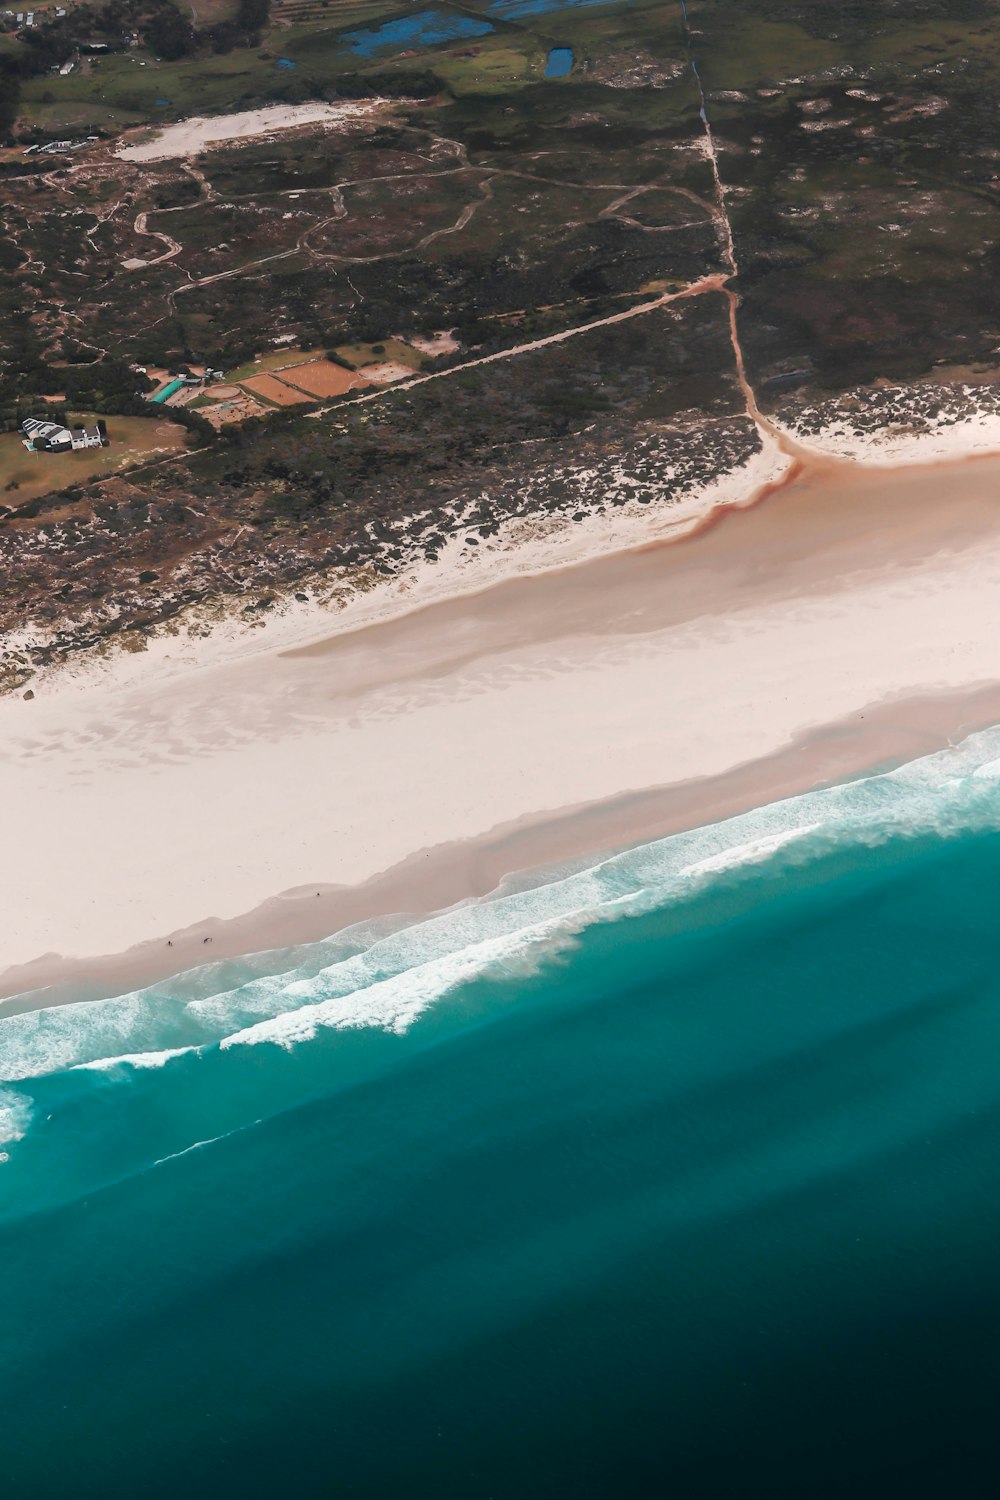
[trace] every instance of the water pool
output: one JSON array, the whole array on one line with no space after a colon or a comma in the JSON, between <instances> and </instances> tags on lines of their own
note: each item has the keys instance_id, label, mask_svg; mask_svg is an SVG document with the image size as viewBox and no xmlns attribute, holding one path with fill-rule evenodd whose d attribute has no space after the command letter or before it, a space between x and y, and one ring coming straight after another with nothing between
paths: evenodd
<instances>
[{"instance_id":1,"label":"water pool","mask_svg":"<svg viewBox=\"0 0 1000 1500\"><path fill-rule=\"evenodd\" d=\"M444 42L482 36L494 31L493 26L486 20L435 9L431 9L390 21L374 28L365 28L344 34L343 40L355 54L365 57L391 49L430 47Z\"/></svg>"},{"instance_id":2,"label":"water pool","mask_svg":"<svg viewBox=\"0 0 1000 1500\"><path fill-rule=\"evenodd\" d=\"M571 72L574 61L574 54L571 48L559 47L553 49L549 52L544 73L545 78L564 78Z\"/></svg>"}]
</instances>

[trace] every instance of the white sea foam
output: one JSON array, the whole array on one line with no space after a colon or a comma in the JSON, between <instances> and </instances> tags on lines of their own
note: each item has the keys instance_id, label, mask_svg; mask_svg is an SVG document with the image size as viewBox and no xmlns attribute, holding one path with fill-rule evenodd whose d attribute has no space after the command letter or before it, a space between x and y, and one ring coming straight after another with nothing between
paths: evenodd
<instances>
[{"instance_id":1,"label":"white sea foam","mask_svg":"<svg viewBox=\"0 0 1000 1500\"><path fill-rule=\"evenodd\" d=\"M423 1010L460 985L516 963L521 973L528 954L543 947L550 954L553 942L568 943L585 921L580 917L575 924L554 920L534 924L506 937L494 937L412 967L403 972L258 1023L222 1040L221 1049L272 1042L287 1048L314 1037L319 1028L343 1029L372 1026L399 1033L405 1031Z\"/></svg>"},{"instance_id":2,"label":"white sea foam","mask_svg":"<svg viewBox=\"0 0 1000 1500\"><path fill-rule=\"evenodd\" d=\"M32 1112L32 1099L8 1089L0 1089L0 1146L8 1145L21 1139L27 1131ZM0 1152L0 1160L7 1160L9 1155L5 1152Z\"/></svg>"},{"instance_id":3,"label":"white sea foam","mask_svg":"<svg viewBox=\"0 0 1000 1500\"><path fill-rule=\"evenodd\" d=\"M158 1068L185 1053L219 1044L225 1050L267 1042L287 1048L315 1036L319 1029L370 1026L402 1032L431 1004L476 977L531 969L572 943L584 928L693 898L714 882L754 879L753 871L777 859L801 859L845 843L873 844L891 837L932 832L944 836L974 828L1000 826L995 780L1000 766L1000 729L971 736L959 746L882 774L758 808L728 821L673 836L543 878L508 880L488 898L466 902L427 918L397 926L383 919L357 925L333 938L273 959L277 972L262 972L262 956L254 958L245 982L232 986L233 962L198 970L186 990L184 978L113 1000L52 1007L0 1019L0 1079L12 1081L74 1068Z\"/></svg>"},{"instance_id":4,"label":"white sea foam","mask_svg":"<svg viewBox=\"0 0 1000 1500\"><path fill-rule=\"evenodd\" d=\"M822 828L822 823L814 822L803 826L760 837L749 842L707 857L689 866L681 873L688 877L719 873L745 865L761 863L786 846Z\"/></svg>"},{"instance_id":5,"label":"white sea foam","mask_svg":"<svg viewBox=\"0 0 1000 1500\"><path fill-rule=\"evenodd\" d=\"M160 1068L173 1058L188 1054L196 1049L188 1047L183 1047L102 1057L75 1064L74 1069L82 1070L109 1071L121 1066L128 1066L138 1069L149 1069Z\"/></svg>"},{"instance_id":6,"label":"white sea foam","mask_svg":"<svg viewBox=\"0 0 1000 1500\"><path fill-rule=\"evenodd\" d=\"M195 1142L179 1151L171 1153L164 1157L155 1159L153 1165L158 1166L180 1158L226 1138L226 1134Z\"/></svg>"}]
</instances>

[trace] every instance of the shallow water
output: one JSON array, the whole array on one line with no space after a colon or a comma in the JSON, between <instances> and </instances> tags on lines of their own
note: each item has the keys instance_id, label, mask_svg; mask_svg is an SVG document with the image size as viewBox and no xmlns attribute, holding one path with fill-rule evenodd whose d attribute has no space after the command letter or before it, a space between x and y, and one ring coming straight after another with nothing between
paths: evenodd
<instances>
[{"instance_id":1,"label":"shallow water","mask_svg":"<svg viewBox=\"0 0 1000 1500\"><path fill-rule=\"evenodd\" d=\"M998 1473L993 1435L999 1312L994 1265L1000 1218L1000 930L995 895L1000 845L1000 730L940 756L543 878L408 926L372 922L322 943L212 966L120 999L46 1009L0 1019L0 1260L5 1274L0 1330L1 1475L11 1496L77 1494L83 1473L95 1494L495 1496L993 1494Z\"/></svg>"},{"instance_id":2,"label":"shallow water","mask_svg":"<svg viewBox=\"0 0 1000 1500\"><path fill-rule=\"evenodd\" d=\"M431 9L385 22L375 28L364 28L344 34L342 38L352 52L365 58L391 49L431 47L449 41L483 36L495 30L490 23L479 18L439 10Z\"/></svg>"}]
</instances>

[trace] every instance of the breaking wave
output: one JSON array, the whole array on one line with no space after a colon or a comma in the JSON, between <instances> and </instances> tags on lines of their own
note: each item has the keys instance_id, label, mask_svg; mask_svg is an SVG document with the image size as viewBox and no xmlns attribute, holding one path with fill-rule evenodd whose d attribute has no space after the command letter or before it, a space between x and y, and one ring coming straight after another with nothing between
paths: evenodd
<instances>
[{"instance_id":1,"label":"breaking wave","mask_svg":"<svg viewBox=\"0 0 1000 1500\"><path fill-rule=\"evenodd\" d=\"M43 1007L0 1019L0 1079L11 1084L81 1069L98 1070L111 1081L139 1070L166 1068L193 1054L269 1044L288 1049L314 1038L320 1029L376 1028L402 1034L433 1004L473 980L527 973L571 946L585 928L689 901L714 883L754 881L762 866L803 862L853 843L877 844L901 835L952 834L1000 825L995 783L1000 773L1000 728L971 736L959 746L882 774L777 802L714 825L671 836L590 863L506 881L492 894L415 921L378 920L356 925L323 942L257 956L242 966L230 962L205 966L167 982L111 999ZM23 1121L24 1105L19 1113L0 1116Z\"/></svg>"},{"instance_id":2,"label":"breaking wave","mask_svg":"<svg viewBox=\"0 0 1000 1500\"><path fill-rule=\"evenodd\" d=\"M21 1139L27 1130L32 1110L31 1100L25 1096L11 1090L0 1088L0 1148ZM7 1153L0 1153L5 1160Z\"/></svg>"}]
</instances>

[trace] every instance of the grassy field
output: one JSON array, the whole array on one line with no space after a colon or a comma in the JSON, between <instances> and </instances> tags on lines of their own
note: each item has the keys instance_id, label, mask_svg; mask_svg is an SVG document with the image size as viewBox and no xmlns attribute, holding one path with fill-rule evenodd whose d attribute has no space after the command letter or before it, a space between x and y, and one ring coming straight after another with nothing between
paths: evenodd
<instances>
[{"instance_id":1,"label":"grassy field","mask_svg":"<svg viewBox=\"0 0 1000 1500\"><path fill-rule=\"evenodd\" d=\"M266 354L244 364L226 374L226 382L239 382L257 374L276 371L323 357L326 351L322 349L303 350L298 348L286 347L281 350Z\"/></svg>"},{"instance_id":2,"label":"grassy field","mask_svg":"<svg viewBox=\"0 0 1000 1500\"><path fill-rule=\"evenodd\" d=\"M238 11L238 0L181 0L180 7L189 17L195 26L201 28L216 25L222 22L234 20Z\"/></svg>"},{"instance_id":3,"label":"grassy field","mask_svg":"<svg viewBox=\"0 0 1000 1500\"><path fill-rule=\"evenodd\" d=\"M385 0L272 0L272 23L268 34L270 43L280 54L282 37L289 26L301 26L339 28L357 26L387 15L398 13L401 7L387 4ZM415 3L409 8L418 9L419 5Z\"/></svg>"},{"instance_id":4,"label":"grassy field","mask_svg":"<svg viewBox=\"0 0 1000 1500\"><path fill-rule=\"evenodd\" d=\"M124 417L107 418L109 445L102 448L59 454L32 453L24 448L21 435L14 433L0 435L0 504L16 506L30 500L126 467L154 454L183 449L187 435L185 427L158 418ZM74 422L95 420L91 414L74 415Z\"/></svg>"},{"instance_id":5,"label":"grassy field","mask_svg":"<svg viewBox=\"0 0 1000 1500\"><path fill-rule=\"evenodd\" d=\"M22 104L29 121L51 127L89 123L122 127L147 121L172 120L192 115L224 112L241 104L267 98L280 87L282 76L273 59L263 57L256 51L243 50L226 55L159 63L150 54L139 51L102 58L89 73L38 77L26 81L22 89Z\"/></svg>"},{"instance_id":6,"label":"grassy field","mask_svg":"<svg viewBox=\"0 0 1000 1500\"><path fill-rule=\"evenodd\" d=\"M454 42L413 50L385 51L367 61L351 52L343 40L343 33L363 23L399 16L420 8L418 0L406 5L360 0L290 0L286 7L275 5L265 47L166 62L144 49L97 59L90 69L64 77L48 75L25 80L21 100L26 121L53 131L87 126L124 129L147 121L169 121L201 113L221 113L284 97L291 88L321 89L335 87L338 76L393 67L416 71L431 68L455 97L500 96L541 82L548 50L553 45L572 45L584 70L588 56L600 56L612 43L662 55L676 55L681 45L677 6L656 0L650 5L569 6L507 22L494 18L496 32L470 42ZM207 24L228 9L232 0L186 0L196 11L200 24ZM293 70L277 66L279 57L297 64Z\"/></svg>"},{"instance_id":7,"label":"grassy field","mask_svg":"<svg viewBox=\"0 0 1000 1500\"><path fill-rule=\"evenodd\" d=\"M465 94L504 94L513 89L541 80L548 51L548 46L532 35L514 38L506 31L496 36L479 39L473 44L434 54L433 69L456 97Z\"/></svg>"},{"instance_id":8,"label":"grassy field","mask_svg":"<svg viewBox=\"0 0 1000 1500\"><path fill-rule=\"evenodd\" d=\"M422 367L426 357L411 346L395 339L389 338L377 345L378 353L372 344L349 344L338 347L335 352L343 359L356 368L383 363L390 361L404 365L416 371Z\"/></svg>"},{"instance_id":9,"label":"grassy field","mask_svg":"<svg viewBox=\"0 0 1000 1500\"><path fill-rule=\"evenodd\" d=\"M828 25L810 30L806 25L780 18L781 3L771 5L772 17L729 0L697 8L699 68L708 89L740 89L771 84L842 67L872 68L874 81L884 81L928 66L967 67L973 58L994 65L1000 38L1000 20L896 19L892 25L872 7L870 22L862 25L839 22L836 5L829 6Z\"/></svg>"}]
</instances>

